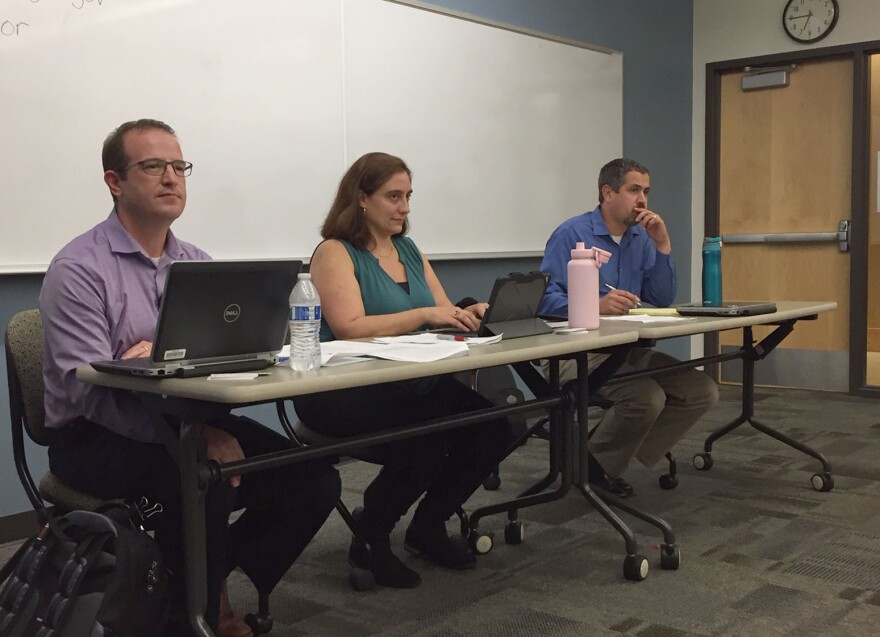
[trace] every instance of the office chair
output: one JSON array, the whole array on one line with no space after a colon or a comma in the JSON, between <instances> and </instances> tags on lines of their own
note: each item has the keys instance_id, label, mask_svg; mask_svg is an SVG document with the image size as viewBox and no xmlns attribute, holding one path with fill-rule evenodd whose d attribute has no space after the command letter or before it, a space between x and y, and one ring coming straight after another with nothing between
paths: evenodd
<instances>
[{"instance_id":1,"label":"office chair","mask_svg":"<svg viewBox=\"0 0 880 637\"><path fill-rule=\"evenodd\" d=\"M46 522L53 509L65 511L81 510L94 510L104 503L103 499L69 487L50 471L45 472L37 487L29 469L25 452L24 431L37 446L48 447L55 432L45 426L44 393L42 370L43 335L41 315L38 309L22 311L11 318L5 333L5 343L11 426L14 462L20 479L27 495L42 525Z\"/></svg>"},{"instance_id":2,"label":"office chair","mask_svg":"<svg viewBox=\"0 0 880 637\"><path fill-rule=\"evenodd\" d=\"M106 503L105 499L70 488L49 470L45 473L37 486L30 472L25 452L24 432L39 446L48 447L55 431L45 426L44 389L42 374L43 333L40 310L34 309L21 312L12 317L5 332L6 359L14 462L21 482L41 524L45 524L52 513L79 510L96 511ZM271 618L268 613L268 596L259 591L259 613L246 616L245 620L252 628L255 635L267 632L271 627ZM139 504L125 503L137 523L149 530L150 526Z\"/></svg>"},{"instance_id":3,"label":"office chair","mask_svg":"<svg viewBox=\"0 0 880 637\"><path fill-rule=\"evenodd\" d=\"M281 424L286 434L293 443L300 447L337 441L336 439L316 432L300 421L292 422L287 413L284 400L278 400L276 404L276 410ZM493 547L493 537L491 533L483 534L470 529L467 516L461 508L456 513L459 519L462 539L468 543L472 551L478 554L488 553ZM352 565L348 581L355 591L370 591L375 585L375 580L371 571ZM361 508L350 511L341 499L336 502L336 509L350 530L356 543L364 549L366 544L357 533L355 519ZM378 457L371 455L368 449L358 452L354 457L359 460L376 464L382 464Z\"/></svg>"},{"instance_id":4,"label":"office chair","mask_svg":"<svg viewBox=\"0 0 880 637\"><path fill-rule=\"evenodd\" d=\"M509 366L498 366L460 373L455 375L457 379L487 399L494 405L499 406L519 404L525 402L525 396L516 384L514 375ZM528 437L524 435L527 429L527 415L508 416L511 438L519 441L515 447L521 446ZM483 482L483 488L490 491L497 490L500 486L499 468L496 467L493 471ZM512 452L514 448L510 448L505 456Z\"/></svg>"}]
</instances>

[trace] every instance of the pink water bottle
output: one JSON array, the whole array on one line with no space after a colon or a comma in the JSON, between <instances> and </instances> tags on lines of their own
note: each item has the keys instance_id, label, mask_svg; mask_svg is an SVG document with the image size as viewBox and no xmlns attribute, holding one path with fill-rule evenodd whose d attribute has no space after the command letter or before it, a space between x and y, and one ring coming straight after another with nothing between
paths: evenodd
<instances>
[{"instance_id":1,"label":"pink water bottle","mask_svg":"<svg viewBox=\"0 0 880 637\"><path fill-rule=\"evenodd\" d=\"M610 259L611 253L594 247L587 249L583 242L577 242L576 248L571 251L571 259L568 264L568 299L569 303L568 316L569 328L599 329L599 267Z\"/></svg>"}]
</instances>

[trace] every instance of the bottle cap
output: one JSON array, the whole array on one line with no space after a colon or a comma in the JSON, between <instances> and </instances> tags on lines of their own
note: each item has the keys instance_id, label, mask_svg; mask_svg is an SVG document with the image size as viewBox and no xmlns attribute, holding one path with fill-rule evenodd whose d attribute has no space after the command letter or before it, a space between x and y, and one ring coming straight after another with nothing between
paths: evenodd
<instances>
[{"instance_id":1,"label":"bottle cap","mask_svg":"<svg viewBox=\"0 0 880 637\"><path fill-rule=\"evenodd\" d=\"M577 242L575 248L571 250L571 259L580 259L593 258L593 248L587 249L586 250L584 242Z\"/></svg>"},{"instance_id":2,"label":"bottle cap","mask_svg":"<svg viewBox=\"0 0 880 637\"><path fill-rule=\"evenodd\" d=\"M591 259L596 261L598 267L609 261L612 255L611 253L602 249L594 247L586 249L584 242L576 242L576 248L571 251L571 259Z\"/></svg>"},{"instance_id":3,"label":"bottle cap","mask_svg":"<svg viewBox=\"0 0 880 637\"><path fill-rule=\"evenodd\" d=\"M298 280L310 280L311 276L309 272L300 272L298 275Z\"/></svg>"}]
</instances>

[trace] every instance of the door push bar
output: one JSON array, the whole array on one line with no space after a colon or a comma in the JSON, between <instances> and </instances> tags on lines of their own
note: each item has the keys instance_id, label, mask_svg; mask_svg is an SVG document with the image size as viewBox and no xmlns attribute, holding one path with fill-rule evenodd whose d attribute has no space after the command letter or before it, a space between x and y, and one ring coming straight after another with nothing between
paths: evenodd
<instances>
[{"instance_id":1,"label":"door push bar","mask_svg":"<svg viewBox=\"0 0 880 637\"><path fill-rule=\"evenodd\" d=\"M848 252L850 248L850 220L840 220L836 232L822 233L786 233L764 234L725 234L721 237L723 243L805 243L828 242L837 242L839 252Z\"/></svg>"}]
</instances>

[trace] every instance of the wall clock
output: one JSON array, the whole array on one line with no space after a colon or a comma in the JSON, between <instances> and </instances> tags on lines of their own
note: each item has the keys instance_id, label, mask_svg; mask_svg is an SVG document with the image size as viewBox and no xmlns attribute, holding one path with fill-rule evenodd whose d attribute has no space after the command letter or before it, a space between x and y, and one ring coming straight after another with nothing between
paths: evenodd
<instances>
[{"instance_id":1,"label":"wall clock","mask_svg":"<svg viewBox=\"0 0 880 637\"><path fill-rule=\"evenodd\" d=\"M823 39L835 28L839 15L838 0L788 0L783 11L782 18L783 27L787 35L794 40L801 43L813 43Z\"/></svg>"}]
</instances>

